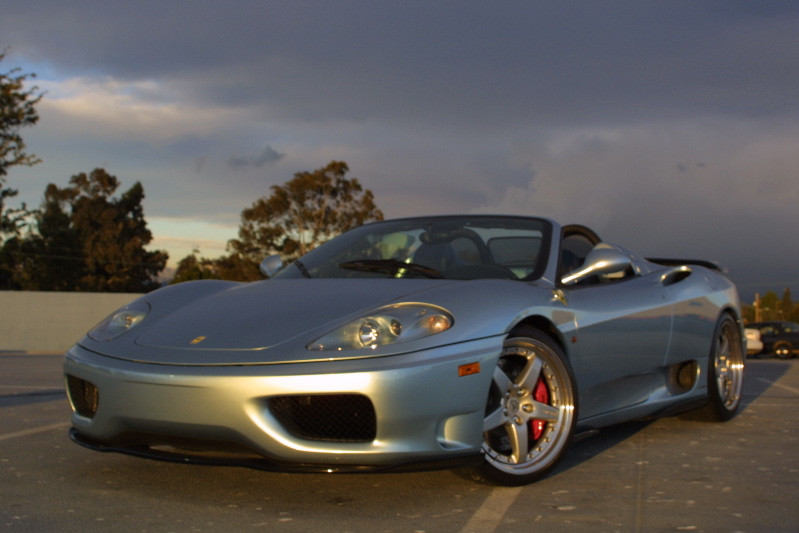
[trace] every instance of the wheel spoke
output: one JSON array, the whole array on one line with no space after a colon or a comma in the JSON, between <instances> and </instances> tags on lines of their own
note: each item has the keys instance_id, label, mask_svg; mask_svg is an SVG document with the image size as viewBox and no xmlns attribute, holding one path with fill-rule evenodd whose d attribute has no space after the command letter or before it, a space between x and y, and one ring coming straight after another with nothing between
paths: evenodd
<instances>
[{"instance_id":1,"label":"wheel spoke","mask_svg":"<svg viewBox=\"0 0 799 533\"><path fill-rule=\"evenodd\" d=\"M514 383L511 380L498 365L494 370L493 377L493 381L499 391L503 394L511 389Z\"/></svg>"},{"instance_id":2,"label":"wheel spoke","mask_svg":"<svg viewBox=\"0 0 799 533\"><path fill-rule=\"evenodd\" d=\"M534 355L532 355L523 369L515 381L516 384L523 387L528 391L532 391L537 382L543 367L543 363L541 358Z\"/></svg>"},{"instance_id":3,"label":"wheel spoke","mask_svg":"<svg viewBox=\"0 0 799 533\"><path fill-rule=\"evenodd\" d=\"M726 331L719 340L718 353L721 358L726 359L729 355L731 351L730 345L730 341L727 334L726 335Z\"/></svg>"},{"instance_id":4,"label":"wheel spoke","mask_svg":"<svg viewBox=\"0 0 799 533\"><path fill-rule=\"evenodd\" d=\"M501 405L495 409L491 412L486 415L484 419L483 426L483 431L490 431L494 429L502 426L508 422L508 417L504 413Z\"/></svg>"},{"instance_id":5,"label":"wheel spoke","mask_svg":"<svg viewBox=\"0 0 799 533\"><path fill-rule=\"evenodd\" d=\"M528 429L529 425L526 423L521 424L509 423L506 426L507 435L509 439L512 451L510 458L510 462L517 464L522 463L527 455L529 450L529 433Z\"/></svg>"},{"instance_id":6,"label":"wheel spoke","mask_svg":"<svg viewBox=\"0 0 799 533\"><path fill-rule=\"evenodd\" d=\"M531 419L541 419L550 422L556 422L560 419L561 413L559 407L533 401L533 405L534 409L530 416Z\"/></svg>"}]
</instances>

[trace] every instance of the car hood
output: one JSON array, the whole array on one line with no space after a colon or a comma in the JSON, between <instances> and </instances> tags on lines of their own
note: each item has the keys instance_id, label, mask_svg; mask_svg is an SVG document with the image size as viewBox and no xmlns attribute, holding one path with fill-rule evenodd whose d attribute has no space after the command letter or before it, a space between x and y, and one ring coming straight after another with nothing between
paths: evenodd
<instances>
[{"instance_id":1,"label":"car hood","mask_svg":"<svg viewBox=\"0 0 799 533\"><path fill-rule=\"evenodd\" d=\"M331 359L329 353L307 351L305 346L320 336L380 306L399 301L417 301L424 294L458 282L450 280L404 280L384 279L352 279L270 280L253 283L227 285L209 294L199 289L194 297L185 287L177 298L186 302L176 304L166 288L151 302L152 311L147 319L134 329L111 342L98 342L86 337L80 343L87 348L117 358L163 364L261 364ZM162 308L176 305L165 313ZM347 354L337 354L337 358L344 358Z\"/></svg>"}]
</instances>

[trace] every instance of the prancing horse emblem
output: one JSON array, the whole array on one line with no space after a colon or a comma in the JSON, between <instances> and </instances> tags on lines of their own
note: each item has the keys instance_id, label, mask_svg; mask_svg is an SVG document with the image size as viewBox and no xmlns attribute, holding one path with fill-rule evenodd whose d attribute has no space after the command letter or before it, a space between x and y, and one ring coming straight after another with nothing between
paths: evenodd
<instances>
[{"instance_id":1,"label":"prancing horse emblem","mask_svg":"<svg viewBox=\"0 0 799 533\"><path fill-rule=\"evenodd\" d=\"M191 341L190 344L198 344L204 340L205 340L206 337L204 336L198 336Z\"/></svg>"}]
</instances>

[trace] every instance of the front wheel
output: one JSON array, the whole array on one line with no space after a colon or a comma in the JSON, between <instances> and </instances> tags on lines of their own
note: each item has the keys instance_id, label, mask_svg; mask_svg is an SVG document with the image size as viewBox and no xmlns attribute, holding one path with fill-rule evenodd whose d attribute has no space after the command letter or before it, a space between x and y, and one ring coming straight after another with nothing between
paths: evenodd
<instances>
[{"instance_id":1,"label":"front wheel","mask_svg":"<svg viewBox=\"0 0 799 533\"><path fill-rule=\"evenodd\" d=\"M530 328L518 332L518 336L506 340L494 374L486 405L482 451L485 463L477 470L478 477L504 485L520 485L530 483L546 475L558 461L570 442L577 418L577 391L573 374L565 355L556 342L539 330Z\"/></svg>"}]
</instances>

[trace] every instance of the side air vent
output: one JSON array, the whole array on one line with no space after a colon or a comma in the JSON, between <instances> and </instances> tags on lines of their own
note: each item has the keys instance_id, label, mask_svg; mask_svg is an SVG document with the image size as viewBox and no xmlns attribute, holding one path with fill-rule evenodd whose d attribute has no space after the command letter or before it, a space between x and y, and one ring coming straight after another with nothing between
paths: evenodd
<instances>
[{"instance_id":1,"label":"side air vent","mask_svg":"<svg viewBox=\"0 0 799 533\"><path fill-rule=\"evenodd\" d=\"M681 394L689 391L693 389L700 375L698 363L694 360L690 360L673 365L669 367L668 384L669 391L673 394Z\"/></svg>"},{"instance_id":2,"label":"side air vent","mask_svg":"<svg viewBox=\"0 0 799 533\"><path fill-rule=\"evenodd\" d=\"M671 285L679 282L685 279L691 275L692 271L690 267L682 265L676 268L672 269L666 273L661 276L661 282L663 286Z\"/></svg>"}]
</instances>

